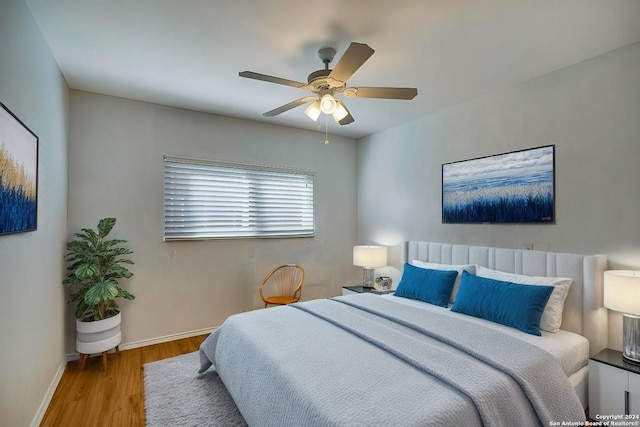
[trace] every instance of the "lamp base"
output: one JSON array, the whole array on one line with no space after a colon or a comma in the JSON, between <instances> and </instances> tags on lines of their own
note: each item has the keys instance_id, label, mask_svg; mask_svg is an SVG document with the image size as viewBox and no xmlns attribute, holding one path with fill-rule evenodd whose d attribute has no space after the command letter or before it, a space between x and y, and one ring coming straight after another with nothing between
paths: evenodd
<instances>
[{"instance_id":1,"label":"lamp base","mask_svg":"<svg viewBox=\"0 0 640 427\"><path fill-rule=\"evenodd\" d=\"M626 362L640 365L640 316L627 314L623 314L623 357Z\"/></svg>"},{"instance_id":2,"label":"lamp base","mask_svg":"<svg viewBox=\"0 0 640 427\"><path fill-rule=\"evenodd\" d=\"M365 288L374 288L374 275L375 269L373 268L364 267L363 270L363 281L362 286Z\"/></svg>"}]
</instances>

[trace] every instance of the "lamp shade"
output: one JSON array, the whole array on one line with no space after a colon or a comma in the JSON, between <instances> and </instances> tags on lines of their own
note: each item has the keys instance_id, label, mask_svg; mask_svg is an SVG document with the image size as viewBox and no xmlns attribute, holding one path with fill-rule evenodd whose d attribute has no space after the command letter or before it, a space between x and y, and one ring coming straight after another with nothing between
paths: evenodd
<instances>
[{"instance_id":1,"label":"lamp shade","mask_svg":"<svg viewBox=\"0 0 640 427\"><path fill-rule=\"evenodd\" d=\"M611 310L617 311L625 314L640 315L640 271L622 270L612 270L604 272L604 306Z\"/></svg>"},{"instance_id":2,"label":"lamp shade","mask_svg":"<svg viewBox=\"0 0 640 427\"><path fill-rule=\"evenodd\" d=\"M323 113L328 114L333 114L337 107L337 104L335 99L331 94L327 93L322 96L320 100L320 108Z\"/></svg>"},{"instance_id":3,"label":"lamp shade","mask_svg":"<svg viewBox=\"0 0 640 427\"><path fill-rule=\"evenodd\" d=\"M321 113L320 105L320 101L316 101L310 105L304 112L306 115L314 121L317 121L318 118Z\"/></svg>"},{"instance_id":4,"label":"lamp shade","mask_svg":"<svg viewBox=\"0 0 640 427\"><path fill-rule=\"evenodd\" d=\"M338 122L344 118L348 115L348 112L340 100L336 99L337 106L335 110L332 115L335 121Z\"/></svg>"},{"instance_id":5,"label":"lamp shade","mask_svg":"<svg viewBox=\"0 0 640 427\"><path fill-rule=\"evenodd\" d=\"M387 248L382 246L354 246L353 251L353 265L369 268L381 267L387 265Z\"/></svg>"}]
</instances>

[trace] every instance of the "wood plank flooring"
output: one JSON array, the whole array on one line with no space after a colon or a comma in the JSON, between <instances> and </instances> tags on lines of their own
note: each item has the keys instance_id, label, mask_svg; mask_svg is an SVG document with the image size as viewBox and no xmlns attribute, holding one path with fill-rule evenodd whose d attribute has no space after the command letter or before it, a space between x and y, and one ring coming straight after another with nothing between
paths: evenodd
<instances>
[{"instance_id":1,"label":"wood plank flooring","mask_svg":"<svg viewBox=\"0 0 640 427\"><path fill-rule=\"evenodd\" d=\"M143 364L196 351L207 335L205 335L108 354L107 371L103 371L100 356L93 356L87 362L82 372L78 360L68 363L43 419L40 427L111 426L145 426Z\"/></svg>"}]
</instances>

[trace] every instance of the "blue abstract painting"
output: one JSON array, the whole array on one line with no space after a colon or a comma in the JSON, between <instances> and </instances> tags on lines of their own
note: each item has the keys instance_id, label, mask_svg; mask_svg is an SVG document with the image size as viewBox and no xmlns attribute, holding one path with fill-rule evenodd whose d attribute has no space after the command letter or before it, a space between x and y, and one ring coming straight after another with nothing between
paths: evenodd
<instances>
[{"instance_id":1,"label":"blue abstract painting","mask_svg":"<svg viewBox=\"0 0 640 427\"><path fill-rule=\"evenodd\" d=\"M37 229L37 186L38 152L38 138L0 102L0 146L0 234L30 231Z\"/></svg>"},{"instance_id":2,"label":"blue abstract painting","mask_svg":"<svg viewBox=\"0 0 640 427\"><path fill-rule=\"evenodd\" d=\"M554 178L555 146L551 145L463 161L442 164L442 223L554 223L555 189Z\"/></svg>"}]
</instances>

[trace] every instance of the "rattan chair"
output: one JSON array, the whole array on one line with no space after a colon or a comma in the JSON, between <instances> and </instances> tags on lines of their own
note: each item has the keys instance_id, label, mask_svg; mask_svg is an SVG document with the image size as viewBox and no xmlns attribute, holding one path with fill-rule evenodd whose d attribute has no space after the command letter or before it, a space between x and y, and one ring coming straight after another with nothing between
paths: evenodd
<instances>
[{"instance_id":1,"label":"rattan chair","mask_svg":"<svg viewBox=\"0 0 640 427\"><path fill-rule=\"evenodd\" d=\"M265 309L269 304L276 305L285 305L294 303L300 300L302 287L305 274L304 269L299 265L290 264L277 267L266 275L259 287L259 292L262 299L265 303Z\"/></svg>"}]
</instances>

